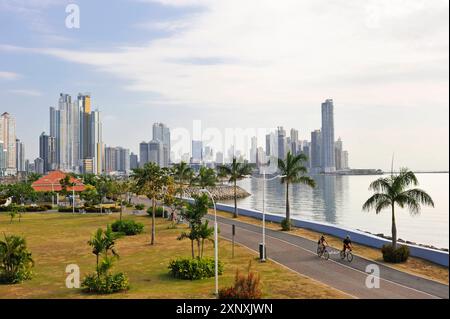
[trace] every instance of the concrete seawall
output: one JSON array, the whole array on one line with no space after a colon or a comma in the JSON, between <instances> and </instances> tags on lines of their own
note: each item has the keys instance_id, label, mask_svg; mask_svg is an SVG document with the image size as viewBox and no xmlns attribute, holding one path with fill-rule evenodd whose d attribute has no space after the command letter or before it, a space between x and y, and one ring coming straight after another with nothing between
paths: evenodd
<instances>
[{"instance_id":1,"label":"concrete seawall","mask_svg":"<svg viewBox=\"0 0 450 319\"><path fill-rule=\"evenodd\" d=\"M386 239L360 231L352 229L321 222L309 221L296 218L291 218L294 226L304 228L342 238L349 234L353 242L376 248L381 248L383 245L391 243ZM403 243L399 243L409 247L411 256L418 257L449 268L449 253L444 251L432 249L415 245ZM262 212L256 210L241 208L239 208L239 215L251 217L262 220ZM269 221L279 223L284 219L284 216L266 213L266 221ZM223 204L216 204L217 210L233 213L234 211L234 206Z\"/></svg>"}]
</instances>

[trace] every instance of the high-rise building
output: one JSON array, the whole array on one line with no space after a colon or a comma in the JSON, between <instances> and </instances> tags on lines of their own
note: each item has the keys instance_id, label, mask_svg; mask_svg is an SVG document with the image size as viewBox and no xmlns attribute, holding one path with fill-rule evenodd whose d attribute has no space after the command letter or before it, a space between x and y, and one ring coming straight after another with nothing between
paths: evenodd
<instances>
[{"instance_id":1,"label":"high-rise building","mask_svg":"<svg viewBox=\"0 0 450 319\"><path fill-rule=\"evenodd\" d=\"M78 94L77 101L72 101L72 97L67 94L61 93L58 102L58 108L50 107L50 132L49 136L55 139L55 146L56 160L51 169L60 169L64 171L79 172L83 171L82 167L84 159L92 159L95 174L102 174L103 150L101 124L99 111L91 111L91 99L90 94Z\"/></svg>"},{"instance_id":2,"label":"high-rise building","mask_svg":"<svg viewBox=\"0 0 450 319\"><path fill-rule=\"evenodd\" d=\"M335 162L336 170L342 170L343 168L343 144L341 138L337 138L339 139L335 142Z\"/></svg>"},{"instance_id":3,"label":"high-rise building","mask_svg":"<svg viewBox=\"0 0 450 319\"><path fill-rule=\"evenodd\" d=\"M39 156L43 161L43 165L44 175L50 171L55 170L56 164L56 138L49 135L46 135L44 131L39 138Z\"/></svg>"},{"instance_id":4,"label":"high-rise building","mask_svg":"<svg viewBox=\"0 0 450 319\"><path fill-rule=\"evenodd\" d=\"M137 154L131 153L130 156L130 170L137 169L139 167L139 163L138 156Z\"/></svg>"},{"instance_id":5,"label":"high-rise building","mask_svg":"<svg viewBox=\"0 0 450 319\"><path fill-rule=\"evenodd\" d=\"M191 162L194 163L201 163L203 160L203 142L201 141L192 140L192 150L191 154L192 154Z\"/></svg>"},{"instance_id":6,"label":"high-rise building","mask_svg":"<svg viewBox=\"0 0 450 319\"><path fill-rule=\"evenodd\" d=\"M322 157L322 168L325 173L335 172L336 168L335 159L335 155L334 122L334 107L332 99L327 99L322 105L322 127L321 131L322 135L322 143L321 147Z\"/></svg>"},{"instance_id":7,"label":"high-rise building","mask_svg":"<svg viewBox=\"0 0 450 319\"><path fill-rule=\"evenodd\" d=\"M171 150L170 135L170 130L165 124L161 123L154 123L153 126L153 140L158 140L162 142L163 144L163 155L164 161L163 166L166 167L170 164L170 154Z\"/></svg>"},{"instance_id":8,"label":"high-rise building","mask_svg":"<svg viewBox=\"0 0 450 319\"><path fill-rule=\"evenodd\" d=\"M250 163L257 163L257 148L258 150L257 141L257 137L255 136L251 138L250 158Z\"/></svg>"},{"instance_id":9,"label":"high-rise building","mask_svg":"<svg viewBox=\"0 0 450 319\"><path fill-rule=\"evenodd\" d=\"M34 160L34 172L41 175L45 174L44 167L44 160L41 158L39 157Z\"/></svg>"},{"instance_id":10,"label":"high-rise building","mask_svg":"<svg viewBox=\"0 0 450 319\"><path fill-rule=\"evenodd\" d=\"M167 158L165 156L165 150L164 152L165 147L162 141L158 140L153 140L148 143L148 156L149 162L154 163L160 166L161 167L166 167L167 162Z\"/></svg>"},{"instance_id":11,"label":"high-rise building","mask_svg":"<svg viewBox=\"0 0 450 319\"><path fill-rule=\"evenodd\" d=\"M322 139L321 132L320 130L316 130L312 132L311 133L310 155L310 166L314 173L319 173L321 169L322 165L321 157L322 155L321 149Z\"/></svg>"},{"instance_id":12,"label":"high-rise building","mask_svg":"<svg viewBox=\"0 0 450 319\"><path fill-rule=\"evenodd\" d=\"M284 160L286 156L287 151L286 142L286 132L281 125L277 130L277 144L278 148L277 149L278 153L276 155L278 158ZM272 154L270 155L274 155L276 154Z\"/></svg>"},{"instance_id":13,"label":"high-rise building","mask_svg":"<svg viewBox=\"0 0 450 319\"><path fill-rule=\"evenodd\" d=\"M224 163L224 154L221 152L217 152L216 155L215 163L221 165L225 164Z\"/></svg>"},{"instance_id":14,"label":"high-rise building","mask_svg":"<svg viewBox=\"0 0 450 319\"><path fill-rule=\"evenodd\" d=\"M0 174L7 175L15 175L17 172L16 159L16 125L15 120L9 113L5 112L0 117L0 141L3 145L4 158L4 162L0 164Z\"/></svg>"},{"instance_id":15,"label":"high-rise building","mask_svg":"<svg viewBox=\"0 0 450 319\"><path fill-rule=\"evenodd\" d=\"M16 139L16 163L17 171L20 172L24 172L26 171L25 162L25 146L23 142L22 143L20 139Z\"/></svg>"},{"instance_id":16,"label":"high-rise building","mask_svg":"<svg viewBox=\"0 0 450 319\"><path fill-rule=\"evenodd\" d=\"M292 128L290 131L290 141L289 146L291 151L293 155L297 155L300 151L299 139L298 134L298 130Z\"/></svg>"},{"instance_id":17,"label":"high-rise building","mask_svg":"<svg viewBox=\"0 0 450 319\"><path fill-rule=\"evenodd\" d=\"M349 163L349 156L348 151L344 150L343 152L342 161L342 169L348 169L350 168Z\"/></svg>"},{"instance_id":18,"label":"high-rise building","mask_svg":"<svg viewBox=\"0 0 450 319\"><path fill-rule=\"evenodd\" d=\"M143 141L143 142L140 143L139 149L140 167L144 167L145 164L149 162L149 147L148 143Z\"/></svg>"}]
</instances>

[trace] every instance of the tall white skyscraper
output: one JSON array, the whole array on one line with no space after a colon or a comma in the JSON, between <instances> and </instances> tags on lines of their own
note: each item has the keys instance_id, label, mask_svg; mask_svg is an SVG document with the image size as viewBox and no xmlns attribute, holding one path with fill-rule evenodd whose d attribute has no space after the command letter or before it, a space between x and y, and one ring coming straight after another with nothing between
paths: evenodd
<instances>
[{"instance_id":1,"label":"tall white skyscraper","mask_svg":"<svg viewBox=\"0 0 450 319\"><path fill-rule=\"evenodd\" d=\"M95 174L102 174L103 151L102 136L102 130L99 111L91 111L91 100L89 94L79 94L76 101L72 101L71 95L61 93L58 102L58 108L50 107L50 137L55 138L56 146L56 162L55 169L60 169L64 171L77 172L85 171L82 169L83 163L90 163Z\"/></svg>"},{"instance_id":2,"label":"tall white skyscraper","mask_svg":"<svg viewBox=\"0 0 450 319\"><path fill-rule=\"evenodd\" d=\"M322 168L325 173L333 172L336 170L335 159L335 150L334 127L334 107L332 99L327 99L322 105L322 131L321 129L322 141L321 149L322 157Z\"/></svg>"},{"instance_id":3,"label":"tall white skyscraper","mask_svg":"<svg viewBox=\"0 0 450 319\"><path fill-rule=\"evenodd\" d=\"M15 120L9 113L5 112L0 117L0 144L2 144L3 151L2 160L0 166L0 174L7 175L15 175L17 172L16 160L17 162L16 153L16 125Z\"/></svg>"},{"instance_id":4,"label":"tall white skyscraper","mask_svg":"<svg viewBox=\"0 0 450 319\"><path fill-rule=\"evenodd\" d=\"M163 153L162 155L163 163L162 167L166 167L169 165L170 161L170 153L171 149L170 138L170 130L165 124L161 123L154 123L153 126L153 140L159 140L163 145Z\"/></svg>"}]
</instances>

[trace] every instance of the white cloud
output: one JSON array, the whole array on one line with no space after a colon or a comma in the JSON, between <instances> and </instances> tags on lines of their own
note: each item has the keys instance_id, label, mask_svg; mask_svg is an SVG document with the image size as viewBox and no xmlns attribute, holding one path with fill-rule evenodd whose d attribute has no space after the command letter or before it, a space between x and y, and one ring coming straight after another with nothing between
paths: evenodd
<instances>
[{"instance_id":1,"label":"white cloud","mask_svg":"<svg viewBox=\"0 0 450 319\"><path fill-rule=\"evenodd\" d=\"M14 80L19 78L21 76L18 74L13 72L5 71L0 71L0 79L7 80Z\"/></svg>"},{"instance_id":2,"label":"white cloud","mask_svg":"<svg viewBox=\"0 0 450 319\"><path fill-rule=\"evenodd\" d=\"M277 111L302 105L316 105L324 98L331 96L341 101L350 101L359 98L370 97L371 104L404 103L406 94L415 104L427 99L429 93L416 89L426 83L443 102L447 98L448 70L448 12L448 1L400 0L380 1L366 0L306 1L236 0L218 1L196 0L149 0L166 5L177 6L201 6L208 9L182 20L163 22L148 21L144 26L175 31L169 37L152 41L142 46L116 48L105 51L72 51L56 48L30 50L72 62L90 65L102 72L109 73L124 80L125 89L158 93L163 100L173 105L184 103L192 106L225 108L232 107L258 110L265 107L277 107Z\"/></svg>"},{"instance_id":3,"label":"white cloud","mask_svg":"<svg viewBox=\"0 0 450 319\"><path fill-rule=\"evenodd\" d=\"M34 97L38 96L42 96L42 92L38 91L39 90L29 89L12 89L7 92L9 92L13 94L25 96L30 96Z\"/></svg>"}]
</instances>

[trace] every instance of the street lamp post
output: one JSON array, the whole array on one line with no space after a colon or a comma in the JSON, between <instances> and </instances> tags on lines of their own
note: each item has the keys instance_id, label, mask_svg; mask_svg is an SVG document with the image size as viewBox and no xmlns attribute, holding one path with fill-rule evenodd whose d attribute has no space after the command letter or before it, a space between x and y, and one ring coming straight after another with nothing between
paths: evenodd
<instances>
[{"instance_id":1,"label":"street lamp post","mask_svg":"<svg viewBox=\"0 0 450 319\"><path fill-rule=\"evenodd\" d=\"M215 258L215 293L217 297L219 292L218 277L218 232L217 215L216 204L212 195L207 189L201 189L200 192L203 192L207 194L211 199L213 203L214 211L214 246L215 252L214 250Z\"/></svg>"},{"instance_id":2,"label":"street lamp post","mask_svg":"<svg viewBox=\"0 0 450 319\"><path fill-rule=\"evenodd\" d=\"M270 181L278 178L282 178L286 176L284 175L278 175L273 177L269 179L266 179L266 173L264 169L263 171L263 201L263 205L262 214L263 212L262 221L262 246L263 244L262 251L262 255L261 262L265 262L266 260L266 240L265 211L265 195L266 181ZM261 178L258 178L253 177L251 178L259 179Z\"/></svg>"}]
</instances>

